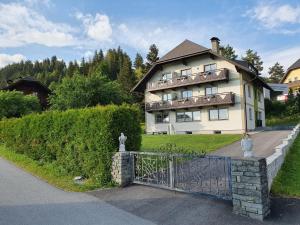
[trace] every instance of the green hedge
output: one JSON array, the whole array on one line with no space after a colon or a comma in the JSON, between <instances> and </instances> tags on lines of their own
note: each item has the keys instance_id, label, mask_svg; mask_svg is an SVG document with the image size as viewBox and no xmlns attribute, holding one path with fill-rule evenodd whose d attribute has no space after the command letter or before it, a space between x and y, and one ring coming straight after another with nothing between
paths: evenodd
<instances>
[{"instance_id":1,"label":"green hedge","mask_svg":"<svg viewBox=\"0 0 300 225\"><path fill-rule=\"evenodd\" d=\"M25 95L21 92L15 91L0 91L0 119L5 118L18 117L35 112L39 112L41 109L41 107L37 96L29 95Z\"/></svg>"},{"instance_id":2,"label":"green hedge","mask_svg":"<svg viewBox=\"0 0 300 225\"><path fill-rule=\"evenodd\" d=\"M51 111L40 114L33 114L17 119L12 119L0 121L0 140L7 146L17 152L27 155L32 158L41 162L51 162L55 161L73 175L83 175L86 177L96 179L99 184L104 185L111 181L111 160L113 153L118 150L118 138L121 132L124 132L127 137L126 146L128 150L137 151L140 149L141 141L141 134L139 116L139 109L135 106L124 105L120 106L111 105L107 106L98 106L93 108L79 109L75 109L62 112L58 111Z\"/></svg>"}]
</instances>

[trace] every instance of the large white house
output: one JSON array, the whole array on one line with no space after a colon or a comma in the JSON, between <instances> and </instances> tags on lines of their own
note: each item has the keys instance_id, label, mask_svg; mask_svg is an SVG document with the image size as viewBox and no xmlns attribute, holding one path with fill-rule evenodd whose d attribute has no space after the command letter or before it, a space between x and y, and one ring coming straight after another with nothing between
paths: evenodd
<instances>
[{"instance_id":1,"label":"large white house","mask_svg":"<svg viewBox=\"0 0 300 225\"><path fill-rule=\"evenodd\" d=\"M271 89L258 75L257 70L250 64L244 61L234 60L228 60L220 55L219 42L218 38L215 37L211 38L212 48L209 49L188 40L186 40L177 46L157 61L138 84L132 90L136 92L144 92L145 100L145 105L146 133L242 133L265 125L265 112L264 105L263 88Z\"/></svg>"}]
</instances>

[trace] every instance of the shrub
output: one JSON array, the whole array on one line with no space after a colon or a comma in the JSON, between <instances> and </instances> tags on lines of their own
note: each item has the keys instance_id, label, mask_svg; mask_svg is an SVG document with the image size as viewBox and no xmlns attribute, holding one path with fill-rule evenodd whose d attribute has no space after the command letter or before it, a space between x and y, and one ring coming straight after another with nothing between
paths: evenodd
<instances>
[{"instance_id":1,"label":"shrub","mask_svg":"<svg viewBox=\"0 0 300 225\"><path fill-rule=\"evenodd\" d=\"M41 110L41 107L39 101L37 97L32 95L25 95L21 92L15 91L0 91L0 119L4 118L19 117L33 112L37 112Z\"/></svg>"},{"instance_id":2,"label":"shrub","mask_svg":"<svg viewBox=\"0 0 300 225\"><path fill-rule=\"evenodd\" d=\"M123 102L129 102L129 97L121 89L120 85L115 81L111 81L107 78L103 76L99 75L95 75L86 77L80 75L76 75L72 77L65 77L60 84L52 85L53 92L50 96L49 100L50 100L51 109L58 110L64 110L74 108L79 108L90 107L98 105L116 104L120 104Z\"/></svg>"},{"instance_id":3,"label":"shrub","mask_svg":"<svg viewBox=\"0 0 300 225\"><path fill-rule=\"evenodd\" d=\"M82 175L88 178L96 179L101 185L105 185L111 181L111 160L113 153L118 150L118 138L121 132L124 132L127 137L126 146L128 150L138 151L141 144L141 134L138 107L126 105L117 106L113 105L107 106L98 106L93 108L77 109L68 110L63 112L51 111L36 115L29 115L22 118L5 120L0 122L0 140L16 152L21 153L41 162L54 162L61 166L73 175Z\"/></svg>"}]
</instances>

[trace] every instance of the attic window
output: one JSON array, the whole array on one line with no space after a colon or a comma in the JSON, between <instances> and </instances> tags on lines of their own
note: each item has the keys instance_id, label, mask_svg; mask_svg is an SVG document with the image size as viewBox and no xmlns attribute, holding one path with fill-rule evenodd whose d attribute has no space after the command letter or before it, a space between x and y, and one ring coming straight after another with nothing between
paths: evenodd
<instances>
[{"instance_id":1,"label":"attic window","mask_svg":"<svg viewBox=\"0 0 300 225\"><path fill-rule=\"evenodd\" d=\"M212 64L204 65L204 72L206 72L213 71L217 69L216 66L215 62L214 64Z\"/></svg>"},{"instance_id":2,"label":"attic window","mask_svg":"<svg viewBox=\"0 0 300 225\"><path fill-rule=\"evenodd\" d=\"M170 72L168 73L166 73L162 75L162 80L171 80L172 78L172 73Z\"/></svg>"},{"instance_id":3,"label":"attic window","mask_svg":"<svg viewBox=\"0 0 300 225\"><path fill-rule=\"evenodd\" d=\"M185 77L193 75L192 74L192 70L190 69L184 69L186 70L181 70L181 76Z\"/></svg>"}]
</instances>

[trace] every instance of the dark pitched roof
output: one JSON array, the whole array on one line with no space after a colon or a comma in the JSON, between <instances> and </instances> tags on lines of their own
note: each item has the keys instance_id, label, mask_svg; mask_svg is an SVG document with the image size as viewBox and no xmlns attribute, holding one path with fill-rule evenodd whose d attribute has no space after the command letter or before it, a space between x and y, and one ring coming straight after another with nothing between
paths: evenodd
<instances>
[{"instance_id":1,"label":"dark pitched roof","mask_svg":"<svg viewBox=\"0 0 300 225\"><path fill-rule=\"evenodd\" d=\"M297 61L288 68L288 70L291 70L300 68L300 59L297 60Z\"/></svg>"},{"instance_id":2,"label":"dark pitched roof","mask_svg":"<svg viewBox=\"0 0 300 225\"><path fill-rule=\"evenodd\" d=\"M34 83L38 85L47 92L50 93L50 89L39 81L32 77L28 76L26 77L21 77L13 81L5 87L2 88L2 90L11 90L16 86L21 83Z\"/></svg>"},{"instance_id":3,"label":"dark pitched roof","mask_svg":"<svg viewBox=\"0 0 300 225\"><path fill-rule=\"evenodd\" d=\"M185 40L158 60L157 63L162 62L180 58L198 53L205 51L209 50L208 49L189 40Z\"/></svg>"},{"instance_id":4,"label":"dark pitched roof","mask_svg":"<svg viewBox=\"0 0 300 225\"><path fill-rule=\"evenodd\" d=\"M299 59L291 65L287 70L284 76L281 80L280 82L283 83L286 78L287 77L289 72L292 70L300 68L300 59Z\"/></svg>"},{"instance_id":5,"label":"dark pitched roof","mask_svg":"<svg viewBox=\"0 0 300 225\"><path fill-rule=\"evenodd\" d=\"M251 75L255 79L264 87L272 91L272 88L259 77L258 74L253 72L249 67L249 63L241 60L231 60L227 59L220 55L214 52L210 49L206 48L191 41L185 40L165 55L162 58L155 62L149 70L139 82L133 87L132 91L142 91L146 86L146 84L151 77L153 73L154 73L159 69L159 65L178 60L204 54L208 54L214 57L219 57L231 63L241 70L245 71Z\"/></svg>"},{"instance_id":6,"label":"dark pitched roof","mask_svg":"<svg viewBox=\"0 0 300 225\"><path fill-rule=\"evenodd\" d=\"M241 60L232 60L239 64L247 68L249 67L249 63L247 61Z\"/></svg>"}]
</instances>

